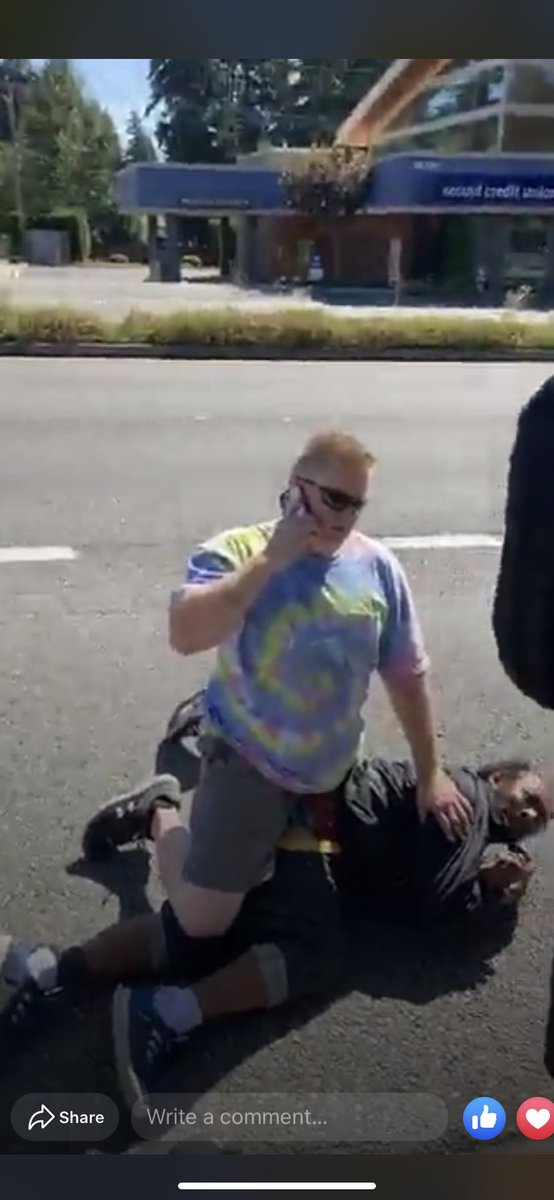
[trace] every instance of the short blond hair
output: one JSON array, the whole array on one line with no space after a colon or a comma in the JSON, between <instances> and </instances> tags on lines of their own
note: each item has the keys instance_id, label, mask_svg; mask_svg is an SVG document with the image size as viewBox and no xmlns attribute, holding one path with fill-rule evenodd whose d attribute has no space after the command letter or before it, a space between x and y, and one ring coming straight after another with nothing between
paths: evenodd
<instances>
[{"instance_id":1,"label":"short blond hair","mask_svg":"<svg viewBox=\"0 0 554 1200\"><path fill-rule=\"evenodd\" d=\"M339 461L352 465L364 467L369 470L375 465L376 459L370 451L356 438L352 435L341 431L327 430L315 434L309 439L295 464L296 469L304 469L313 465L325 465Z\"/></svg>"}]
</instances>

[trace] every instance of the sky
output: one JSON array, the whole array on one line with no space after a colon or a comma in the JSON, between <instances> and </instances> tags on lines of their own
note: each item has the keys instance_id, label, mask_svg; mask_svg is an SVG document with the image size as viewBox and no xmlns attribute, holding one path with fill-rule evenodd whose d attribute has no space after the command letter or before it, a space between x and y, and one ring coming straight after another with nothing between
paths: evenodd
<instances>
[{"instance_id":1,"label":"sky","mask_svg":"<svg viewBox=\"0 0 554 1200\"><path fill-rule=\"evenodd\" d=\"M142 115L149 100L148 75L149 59L131 59L74 59L73 64L85 83L88 92L110 111L119 132L124 135L130 111L134 109ZM156 118L146 122L147 128L152 129ZM45 60L33 60L39 65Z\"/></svg>"}]
</instances>

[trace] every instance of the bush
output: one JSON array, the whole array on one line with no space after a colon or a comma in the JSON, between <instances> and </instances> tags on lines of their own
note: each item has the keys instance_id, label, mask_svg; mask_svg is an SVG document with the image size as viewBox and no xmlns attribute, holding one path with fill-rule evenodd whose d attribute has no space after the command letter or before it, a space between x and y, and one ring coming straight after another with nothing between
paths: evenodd
<instances>
[{"instance_id":1,"label":"bush","mask_svg":"<svg viewBox=\"0 0 554 1200\"><path fill-rule=\"evenodd\" d=\"M361 206L363 189L366 182L371 161L367 151L359 148L337 146L330 148L314 148L304 156L299 156L299 161L283 173L281 180L286 206L303 213L337 218L353 215Z\"/></svg>"},{"instance_id":2,"label":"bush","mask_svg":"<svg viewBox=\"0 0 554 1200\"><path fill-rule=\"evenodd\" d=\"M122 320L55 306L40 309L22 308L0 303L0 341L43 342L76 344L82 341L159 346L178 346L272 350L286 356L287 351L326 352L339 356L343 353L371 357L372 353L428 351L462 353L554 352L554 322L527 321L514 314L496 318L480 318L426 315L404 316L387 315L354 317L305 308L277 309L269 311L243 310L235 308L185 308L162 314L139 310L132 311Z\"/></svg>"}]
</instances>

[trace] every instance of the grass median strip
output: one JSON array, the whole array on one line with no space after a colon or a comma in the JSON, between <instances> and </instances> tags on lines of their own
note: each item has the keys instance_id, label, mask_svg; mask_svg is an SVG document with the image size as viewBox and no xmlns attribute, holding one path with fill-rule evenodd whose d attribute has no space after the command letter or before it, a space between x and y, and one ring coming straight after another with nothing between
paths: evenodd
<instances>
[{"instance_id":1,"label":"grass median strip","mask_svg":"<svg viewBox=\"0 0 554 1200\"><path fill-rule=\"evenodd\" d=\"M188 307L173 312L157 314L136 310L121 318L112 318L68 307L18 307L0 303L0 344L42 344L75 346L81 344L124 346L175 347L182 346L219 349L242 348L279 351L329 351L337 353L438 350L471 353L554 353L554 320L530 320L510 314L499 317L482 317L439 315L344 316L321 310L282 308L265 311L247 310L238 307L193 309Z\"/></svg>"}]
</instances>

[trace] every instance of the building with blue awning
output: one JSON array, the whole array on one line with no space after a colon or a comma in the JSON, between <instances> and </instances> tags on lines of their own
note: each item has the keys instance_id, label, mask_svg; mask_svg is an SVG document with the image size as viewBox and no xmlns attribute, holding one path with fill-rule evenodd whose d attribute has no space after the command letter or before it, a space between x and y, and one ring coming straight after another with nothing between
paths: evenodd
<instances>
[{"instance_id":1,"label":"building with blue awning","mask_svg":"<svg viewBox=\"0 0 554 1200\"><path fill-rule=\"evenodd\" d=\"M232 165L137 164L126 167L117 178L117 197L122 212L148 214L151 232L151 257L156 255L156 219L165 216L165 254L178 278L179 239L184 217L199 216L228 221L235 232L235 273L248 283L306 279L310 258L318 254L326 283L382 288L390 281L391 244L401 245L401 272L407 285L471 290L481 286L497 299L507 287L528 281L545 293L554 291L554 60L443 60L451 65L437 78L429 82L379 140L355 216L331 220L294 211L288 206L281 176L295 150L266 150Z\"/></svg>"}]
</instances>

